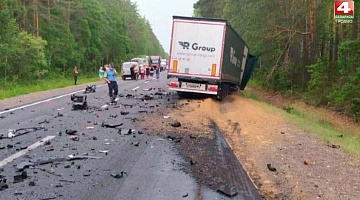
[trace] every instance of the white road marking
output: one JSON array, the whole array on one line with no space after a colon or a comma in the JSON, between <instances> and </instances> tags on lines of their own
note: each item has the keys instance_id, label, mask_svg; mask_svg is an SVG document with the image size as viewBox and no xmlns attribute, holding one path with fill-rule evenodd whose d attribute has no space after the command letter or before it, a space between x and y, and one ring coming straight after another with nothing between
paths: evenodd
<instances>
[{"instance_id":1,"label":"white road marking","mask_svg":"<svg viewBox=\"0 0 360 200\"><path fill-rule=\"evenodd\" d=\"M54 136L48 136L42 139L43 140L38 141L35 143L27 147L27 149L22 150L12 155L5 159L0 162L0 168L1 168L7 164L13 161L17 158L24 155L30 151L42 145L44 145L45 141L48 141L56 137Z\"/></svg>"},{"instance_id":2,"label":"white road marking","mask_svg":"<svg viewBox=\"0 0 360 200\"><path fill-rule=\"evenodd\" d=\"M101 109L104 109L108 107L110 105L106 104L102 106ZM121 98L118 97L114 100L117 101Z\"/></svg>"},{"instance_id":3,"label":"white road marking","mask_svg":"<svg viewBox=\"0 0 360 200\"><path fill-rule=\"evenodd\" d=\"M66 94L51 98L44 100L29 104L18 107L4 111L2 111L1 110L0 115L6 113L21 109L37 105L42 103L46 103L46 102L62 98L67 96L71 96L70 95L82 92L84 92L84 90L80 90L78 91ZM102 85L100 85L96 87L101 87L105 85L108 85L106 84Z\"/></svg>"},{"instance_id":4,"label":"white road marking","mask_svg":"<svg viewBox=\"0 0 360 200\"><path fill-rule=\"evenodd\" d=\"M138 86L132 89L133 91L137 90L140 86Z\"/></svg>"},{"instance_id":5,"label":"white road marking","mask_svg":"<svg viewBox=\"0 0 360 200\"><path fill-rule=\"evenodd\" d=\"M148 80L144 82L145 84L149 83L149 80Z\"/></svg>"}]
</instances>

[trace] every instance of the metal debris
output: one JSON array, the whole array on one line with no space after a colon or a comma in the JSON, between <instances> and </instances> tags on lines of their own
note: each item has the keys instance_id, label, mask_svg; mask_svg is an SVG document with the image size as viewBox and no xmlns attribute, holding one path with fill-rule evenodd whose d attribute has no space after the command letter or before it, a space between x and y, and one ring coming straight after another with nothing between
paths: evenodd
<instances>
[{"instance_id":1,"label":"metal debris","mask_svg":"<svg viewBox=\"0 0 360 200\"><path fill-rule=\"evenodd\" d=\"M121 111L120 114L123 115L128 115L130 113L127 111Z\"/></svg>"},{"instance_id":2,"label":"metal debris","mask_svg":"<svg viewBox=\"0 0 360 200\"><path fill-rule=\"evenodd\" d=\"M276 172L277 171L276 168L272 167L271 164L267 164L267 168L271 171Z\"/></svg>"},{"instance_id":3,"label":"metal debris","mask_svg":"<svg viewBox=\"0 0 360 200\"><path fill-rule=\"evenodd\" d=\"M95 93L96 91L96 85L87 85L87 86L84 93Z\"/></svg>"},{"instance_id":4,"label":"metal debris","mask_svg":"<svg viewBox=\"0 0 360 200\"><path fill-rule=\"evenodd\" d=\"M177 127L181 127L181 123L177 121L176 121L172 123L171 122L171 126L177 128Z\"/></svg>"},{"instance_id":5,"label":"metal debris","mask_svg":"<svg viewBox=\"0 0 360 200\"><path fill-rule=\"evenodd\" d=\"M31 162L25 161L26 162L22 162L19 164L15 166L17 167L15 167L18 171L22 171L27 168L35 166L35 164Z\"/></svg>"},{"instance_id":6,"label":"metal debris","mask_svg":"<svg viewBox=\"0 0 360 200\"><path fill-rule=\"evenodd\" d=\"M103 122L101 126L101 127L110 128L116 128L123 125L123 123L117 124L107 124Z\"/></svg>"},{"instance_id":7,"label":"metal debris","mask_svg":"<svg viewBox=\"0 0 360 200\"><path fill-rule=\"evenodd\" d=\"M119 172L121 173L112 172L111 175L113 177L119 179L123 177L125 175L127 175L127 173L123 171Z\"/></svg>"},{"instance_id":8,"label":"metal debris","mask_svg":"<svg viewBox=\"0 0 360 200\"><path fill-rule=\"evenodd\" d=\"M12 178L14 178L14 183L17 183L22 181L27 178L27 173L28 172L25 171L21 172L22 173L16 175Z\"/></svg>"},{"instance_id":9,"label":"metal debris","mask_svg":"<svg viewBox=\"0 0 360 200\"><path fill-rule=\"evenodd\" d=\"M68 129L65 131L66 134L71 135L76 135L77 131L76 130L72 130Z\"/></svg>"},{"instance_id":10,"label":"metal debris","mask_svg":"<svg viewBox=\"0 0 360 200\"><path fill-rule=\"evenodd\" d=\"M218 192L223 194L229 197L233 197L237 195L238 193L235 187L230 187L226 185L222 185L224 186L220 186L217 190Z\"/></svg>"},{"instance_id":11,"label":"metal debris","mask_svg":"<svg viewBox=\"0 0 360 200\"><path fill-rule=\"evenodd\" d=\"M87 98L87 96L85 95L78 95L72 94L71 96L72 106L73 110L84 110L88 109Z\"/></svg>"},{"instance_id":12,"label":"metal debris","mask_svg":"<svg viewBox=\"0 0 360 200\"><path fill-rule=\"evenodd\" d=\"M7 180L6 178L1 178L0 181L0 191L4 189L8 189Z\"/></svg>"},{"instance_id":13,"label":"metal debris","mask_svg":"<svg viewBox=\"0 0 360 200\"><path fill-rule=\"evenodd\" d=\"M33 132L40 130L42 130L45 128L43 127L30 127L28 128L21 128L17 129L9 130L8 135L9 136L5 137L3 135L0 137L0 141L2 139L6 139L13 138L23 135Z\"/></svg>"}]
</instances>

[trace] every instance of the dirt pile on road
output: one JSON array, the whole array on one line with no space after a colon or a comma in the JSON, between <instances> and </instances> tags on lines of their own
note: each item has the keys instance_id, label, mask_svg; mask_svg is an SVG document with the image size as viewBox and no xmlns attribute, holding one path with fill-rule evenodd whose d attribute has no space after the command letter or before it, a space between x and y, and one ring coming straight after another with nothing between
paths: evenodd
<instances>
[{"instance_id":1,"label":"dirt pile on road","mask_svg":"<svg viewBox=\"0 0 360 200\"><path fill-rule=\"evenodd\" d=\"M269 199L360 199L360 183L358 179L360 175L360 162L350 157L339 149L320 141L312 134L298 128L287 121L282 112L257 101L237 95L233 95L226 98L221 102L212 99L198 100L180 100L164 112L170 117L166 119L160 114L155 115L153 123L147 128L161 127L163 134L171 132L184 137L189 133L194 134L198 137L213 137L209 123L212 119L218 125L239 160L261 192ZM171 120L181 121L182 126L176 129L170 126ZM195 154L202 149L194 149L187 155Z\"/></svg>"}]
</instances>

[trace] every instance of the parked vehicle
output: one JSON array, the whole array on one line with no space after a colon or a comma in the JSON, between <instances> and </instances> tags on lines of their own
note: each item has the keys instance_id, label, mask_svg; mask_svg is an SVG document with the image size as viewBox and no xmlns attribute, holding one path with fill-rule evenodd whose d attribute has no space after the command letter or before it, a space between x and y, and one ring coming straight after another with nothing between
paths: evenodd
<instances>
[{"instance_id":1,"label":"parked vehicle","mask_svg":"<svg viewBox=\"0 0 360 200\"><path fill-rule=\"evenodd\" d=\"M131 78L131 71L130 69L132 65L137 65L138 67L138 62L133 62L133 61L131 62L124 62L122 65L122 79L125 80L127 79L125 78Z\"/></svg>"},{"instance_id":2,"label":"parked vehicle","mask_svg":"<svg viewBox=\"0 0 360 200\"><path fill-rule=\"evenodd\" d=\"M189 17L173 16L173 27L169 63L169 68L168 77L173 79L169 85L169 89L178 92L180 96L184 93L200 93L214 95L220 100L231 92L244 89L257 63L257 58L249 53L249 48L243 40L227 21L222 19L195 18Z\"/></svg>"},{"instance_id":3,"label":"parked vehicle","mask_svg":"<svg viewBox=\"0 0 360 200\"><path fill-rule=\"evenodd\" d=\"M141 68L147 69L145 68L149 67L150 63L149 62L148 56L143 56L145 57L140 57L131 59L131 62L137 62L139 66L139 69L143 69Z\"/></svg>"},{"instance_id":4,"label":"parked vehicle","mask_svg":"<svg viewBox=\"0 0 360 200\"><path fill-rule=\"evenodd\" d=\"M161 57L159 56L150 56L150 66L154 68L155 69L157 67L159 67L161 61Z\"/></svg>"},{"instance_id":5,"label":"parked vehicle","mask_svg":"<svg viewBox=\"0 0 360 200\"><path fill-rule=\"evenodd\" d=\"M167 70L167 60L165 59L161 59L161 65L160 63L161 69L162 71Z\"/></svg>"}]
</instances>

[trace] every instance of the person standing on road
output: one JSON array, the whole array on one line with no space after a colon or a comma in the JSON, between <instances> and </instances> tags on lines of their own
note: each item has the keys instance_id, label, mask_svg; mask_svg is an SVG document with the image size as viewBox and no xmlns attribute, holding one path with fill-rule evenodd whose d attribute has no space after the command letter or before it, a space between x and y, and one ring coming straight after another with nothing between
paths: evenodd
<instances>
[{"instance_id":1,"label":"person standing on road","mask_svg":"<svg viewBox=\"0 0 360 200\"><path fill-rule=\"evenodd\" d=\"M132 80L134 80L135 76L134 78L134 71L135 65L134 64L130 67L131 79Z\"/></svg>"},{"instance_id":2,"label":"person standing on road","mask_svg":"<svg viewBox=\"0 0 360 200\"><path fill-rule=\"evenodd\" d=\"M134 70L134 74L135 80L138 80L139 74L139 66L137 65L135 65Z\"/></svg>"},{"instance_id":3,"label":"person standing on road","mask_svg":"<svg viewBox=\"0 0 360 200\"><path fill-rule=\"evenodd\" d=\"M78 66L75 66L73 70L74 80L74 84L77 85L78 75L79 75Z\"/></svg>"},{"instance_id":4,"label":"person standing on road","mask_svg":"<svg viewBox=\"0 0 360 200\"><path fill-rule=\"evenodd\" d=\"M146 66L145 70L146 76L147 81L149 78L150 73L150 69L149 66Z\"/></svg>"},{"instance_id":5,"label":"person standing on road","mask_svg":"<svg viewBox=\"0 0 360 200\"><path fill-rule=\"evenodd\" d=\"M99 69L99 73L100 81L101 81L104 75L105 71L106 70L104 66L101 66Z\"/></svg>"},{"instance_id":6,"label":"person standing on road","mask_svg":"<svg viewBox=\"0 0 360 200\"><path fill-rule=\"evenodd\" d=\"M145 76L145 71L144 66L140 68L140 74L141 80L143 80Z\"/></svg>"},{"instance_id":7,"label":"person standing on road","mask_svg":"<svg viewBox=\"0 0 360 200\"><path fill-rule=\"evenodd\" d=\"M117 74L118 74L116 70L113 65L114 64L110 64L109 67L110 68L107 68L104 74L105 81L108 85L110 100L111 103L115 102L115 99L118 94L118 85L116 79Z\"/></svg>"},{"instance_id":8,"label":"person standing on road","mask_svg":"<svg viewBox=\"0 0 360 200\"><path fill-rule=\"evenodd\" d=\"M160 63L159 66L157 66L155 70L156 76L157 81L159 81L160 75Z\"/></svg>"}]
</instances>

